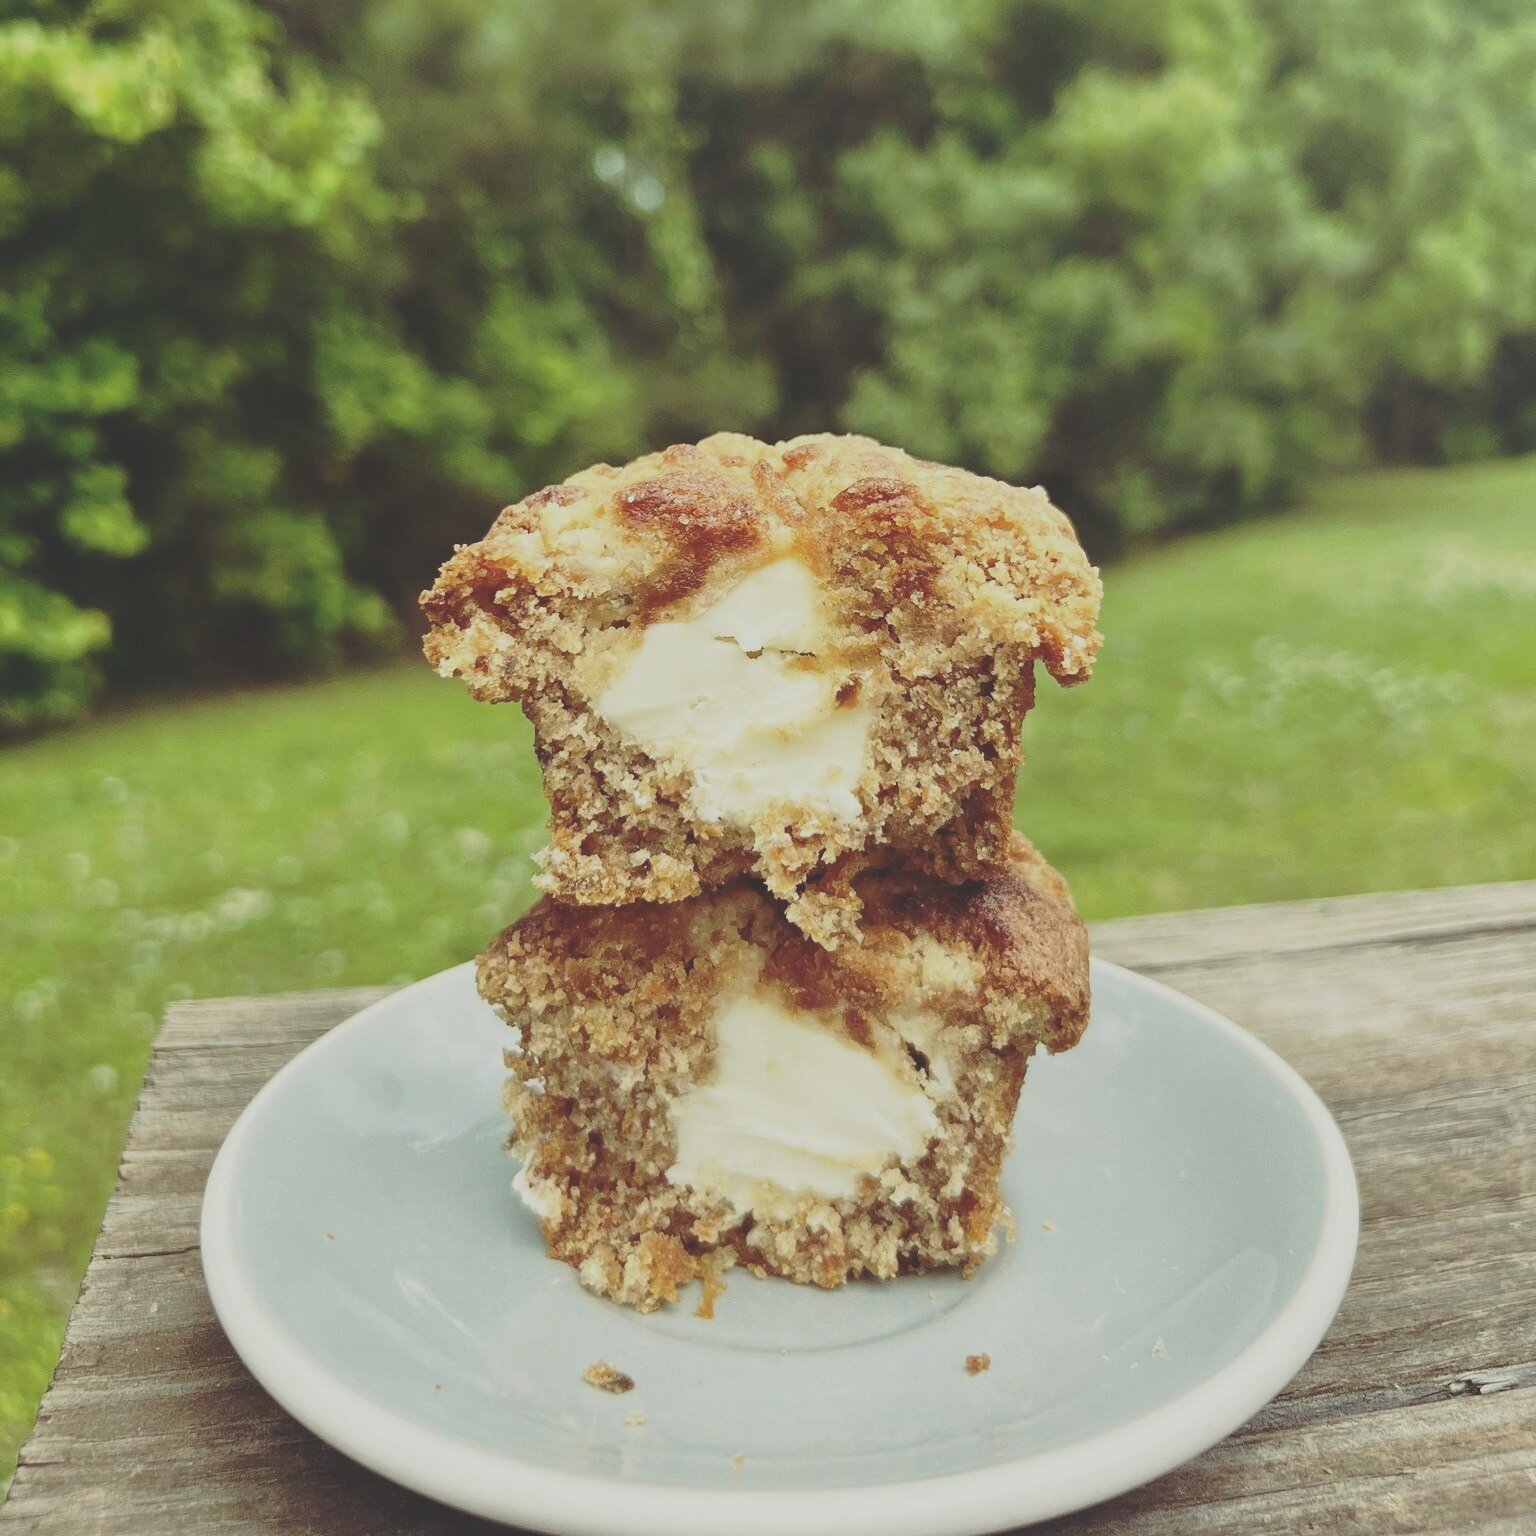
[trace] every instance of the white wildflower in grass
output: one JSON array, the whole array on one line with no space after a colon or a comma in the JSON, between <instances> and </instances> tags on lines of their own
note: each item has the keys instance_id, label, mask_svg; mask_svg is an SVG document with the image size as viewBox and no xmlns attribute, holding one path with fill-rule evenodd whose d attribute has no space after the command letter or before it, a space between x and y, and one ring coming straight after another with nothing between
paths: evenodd
<instances>
[{"instance_id":1,"label":"white wildflower in grass","mask_svg":"<svg viewBox=\"0 0 1536 1536\"><path fill-rule=\"evenodd\" d=\"M62 866L64 877L74 883L83 883L91 875L92 863L89 854L79 850L74 850L65 855Z\"/></svg>"},{"instance_id":2,"label":"white wildflower in grass","mask_svg":"<svg viewBox=\"0 0 1536 1536\"><path fill-rule=\"evenodd\" d=\"M86 1076L89 1085L97 1092L105 1096L115 1091L119 1085L120 1077L118 1070L109 1063L96 1063L88 1069Z\"/></svg>"},{"instance_id":3,"label":"white wildflower in grass","mask_svg":"<svg viewBox=\"0 0 1536 1536\"><path fill-rule=\"evenodd\" d=\"M164 942L174 942L180 938L181 914L164 914L148 919L142 928L147 936Z\"/></svg>"},{"instance_id":4,"label":"white wildflower in grass","mask_svg":"<svg viewBox=\"0 0 1536 1536\"><path fill-rule=\"evenodd\" d=\"M1180 699L1179 718L1186 721L1226 712L1242 712L1257 727L1273 731L1294 715L1316 716L1321 701L1329 718L1358 727L1373 722L1406 731L1417 729L1429 714L1466 700L1473 680L1456 671L1403 671L1365 655L1344 649L1301 646L1279 636L1265 635L1253 643L1247 668L1222 659L1200 666Z\"/></svg>"},{"instance_id":5,"label":"white wildflower in grass","mask_svg":"<svg viewBox=\"0 0 1536 1536\"><path fill-rule=\"evenodd\" d=\"M102 799L111 805L124 805L132 798L129 787L121 778L109 775L100 780L98 788Z\"/></svg>"},{"instance_id":6,"label":"white wildflower in grass","mask_svg":"<svg viewBox=\"0 0 1536 1536\"><path fill-rule=\"evenodd\" d=\"M483 830L473 827L463 827L454 832L454 847L460 857L469 860L480 860L488 855L492 846L491 839Z\"/></svg>"},{"instance_id":7,"label":"white wildflower in grass","mask_svg":"<svg viewBox=\"0 0 1536 1536\"><path fill-rule=\"evenodd\" d=\"M1507 551L1495 550L1473 543L1451 542L1427 552L1422 559L1416 594L1421 600L1437 606L1461 606L1471 599L1498 597L1526 603L1536 598L1536 559L1510 558Z\"/></svg>"},{"instance_id":8,"label":"white wildflower in grass","mask_svg":"<svg viewBox=\"0 0 1536 1536\"><path fill-rule=\"evenodd\" d=\"M340 826L333 817L319 817L311 823L307 847L314 853L323 856L333 855L339 852L343 843Z\"/></svg>"},{"instance_id":9,"label":"white wildflower in grass","mask_svg":"<svg viewBox=\"0 0 1536 1536\"><path fill-rule=\"evenodd\" d=\"M215 921L226 930L239 928L267 917L273 912L274 902L271 892L265 889L236 887L222 894L214 904L212 915Z\"/></svg>"},{"instance_id":10,"label":"white wildflower in grass","mask_svg":"<svg viewBox=\"0 0 1536 1536\"><path fill-rule=\"evenodd\" d=\"M57 1004L60 990L57 980L50 978L44 978L18 991L13 997L11 1006L13 1014L23 1023L33 1022L40 1018Z\"/></svg>"},{"instance_id":11,"label":"white wildflower in grass","mask_svg":"<svg viewBox=\"0 0 1536 1536\"><path fill-rule=\"evenodd\" d=\"M411 826L409 819L398 810L390 810L378 818L375 824L380 841L397 846L406 842L410 836Z\"/></svg>"}]
</instances>

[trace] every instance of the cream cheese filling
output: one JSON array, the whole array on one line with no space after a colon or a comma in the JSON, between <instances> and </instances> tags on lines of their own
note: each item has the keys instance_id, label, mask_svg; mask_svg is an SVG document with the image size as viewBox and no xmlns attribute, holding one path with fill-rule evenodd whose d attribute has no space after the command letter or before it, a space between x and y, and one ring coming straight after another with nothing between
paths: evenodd
<instances>
[{"instance_id":1,"label":"cream cheese filling","mask_svg":"<svg viewBox=\"0 0 1536 1536\"><path fill-rule=\"evenodd\" d=\"M866 699L840 706L837 695L848 675L816 664L830 643L814 576L801 562L786 556L754 571L703 611L686 620L652 624L593 704L598 714L660 760L676 761L691 773L694 809L704 820L744 823L779 801L790 801L845 821L859 815L858 785L866 763L873 711Z\"/></svg>"},{"instance_id":2,"label":"cream cheese filling","mask_svg":"<svg viewBox=\"0 0 1536 1536\"><path fill-rule=\"evenodd\" d=\"M529 1176L526 1163L517 1169L512 1181L512 1188L526 1207L541 1220L550 1220L558 1217L561 1204L561 1198L558 1190L551 1182L534 1182Z\"/></svg>"},{"instance_id":3,"label":"cream cheese filling","mask_svg":"<svg viewBox=\"0 0 1536 1536\"><path fill-rule=\"evenodd\" d=\"M803 1195L835 1198L855 1194L864 1175L877 1175L892 1158L904 1163L919 1158L940 1126L930 1093L894 1039L885 1055L859 1046L815 1016L793 1010L772 992L761 990L724 999L715 1015L716 1051L713 1076L676 1097L670 1108L677 1157L665 1175L669 1181L727 1201L737 1212L786 1216Z\"/></svg>"}]
</instances>

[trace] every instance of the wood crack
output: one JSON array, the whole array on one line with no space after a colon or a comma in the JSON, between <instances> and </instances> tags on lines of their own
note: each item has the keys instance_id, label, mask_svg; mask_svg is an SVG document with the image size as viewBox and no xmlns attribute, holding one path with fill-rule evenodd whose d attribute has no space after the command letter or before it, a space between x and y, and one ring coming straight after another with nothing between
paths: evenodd
<instances>
[{"instance_id":1,"label":"wood crack","mask_svg":"<svg viewBox=\"0 0 1536 1536\"><path fill-rule=\"evenodd\" d=\"M146 1250L128 1250L116 1252L99 1252L93 1256L94 1260L115 1262L164 1257L173 1257L198 1252L200 1248L200 1243L193 1243L182 1246L162 1249Z\"/></svg>"},{"instance_id":2,"label":"wood crack","mask_svg":"<svg viewBox=\"0 0 1536 1536\"><path fill-rule=\"evenodd\" d=\"M1452 1397L1485 1396L1496 1393L1536 1386L1536 1361L1521 1365L1477 1371L1455 1379L1445 1386L1445 1395Z\"/></svg>"},{"instance_id":3,"label":"wood crack","mask_svg":"<svg viewBox=\"0 0 1536 1536\"><path fill-rule=\"evenodd\" d=\"M1257 1437L1332 1423L1341 1420L1359 1420L1405 1409L1536 1388L1536 1362L1515 1365L1483 1368L1453 1377L1440 1376L1428 1382L1409 1384L1396 1382L1376 1388L1350 1392L1276 1399L1237 1433L1242 1437Z\"/></svg>"}]
</instances>

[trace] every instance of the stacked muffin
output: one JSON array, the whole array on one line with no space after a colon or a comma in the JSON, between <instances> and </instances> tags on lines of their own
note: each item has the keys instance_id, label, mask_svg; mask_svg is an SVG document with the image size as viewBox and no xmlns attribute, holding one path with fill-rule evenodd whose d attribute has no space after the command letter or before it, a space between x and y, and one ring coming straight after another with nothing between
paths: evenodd
<instances>
[{"instance_id":1,"label":"stacked muffin","mask_svg":"<svg viewBox=\"0 0 1536 1536\"><path fill-rule=\"evenodd\" d=\"M726 433L613 468L599 465L505 510L482 541L458 550L425 596L428 659L485 701L520 703L532 723L550 808L550 844L541 856L543 899L480 957L479 990L515 1030L507 1092L519 1193L539 1219L548 1248L598 1293L649 1310L696 1276L711 1290L730 1263L830 1287L850 1278L981 1262L1008 1218L998 1180L1029 1055L1075 1044L1087 1020L1087 942L1064 882L1011 826L1022 720L1032 703L1036 662L1064 685L1086 680L1098 649L1099 582L1066 521L1043 494L916 460L866 439L817 435L774 446Z\"/></svg>"}]
</instances>

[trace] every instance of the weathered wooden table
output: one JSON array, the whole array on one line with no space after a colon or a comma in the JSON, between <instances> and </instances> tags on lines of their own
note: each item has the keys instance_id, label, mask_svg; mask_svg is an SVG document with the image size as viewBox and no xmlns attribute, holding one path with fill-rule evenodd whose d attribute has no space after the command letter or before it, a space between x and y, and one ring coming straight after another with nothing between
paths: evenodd
<instances>
[{"instance_id":1,"label":"weathered wooden table","mask_svg":"<svg viewBox=\"0 0 1536 1536\"><path fill-rule=\"evenodd\" d=\"M1036 1530L1194 1536L1198 1533L1536 1532L1536 882L1129 919L1097 928L1096 952L1159 977L1227 1013L1272 1045L1312 1081L1343 1127L1359 1172L1364 1222L1357 1271L1336 1324L1315 1356L1280 1397L1225 1443L1144 1489ZM56 1375L0 1519L0 1536L267 1532L377 1535L501 1530L447 1510L364 1471L290 1420L249 1377L225 1341L203 1288L197 1250L199 1199L214 1153L239 1110L281 1063L379 992L349 991L178 1004L166 1020Z\"/></svg>"}]
</instances>

